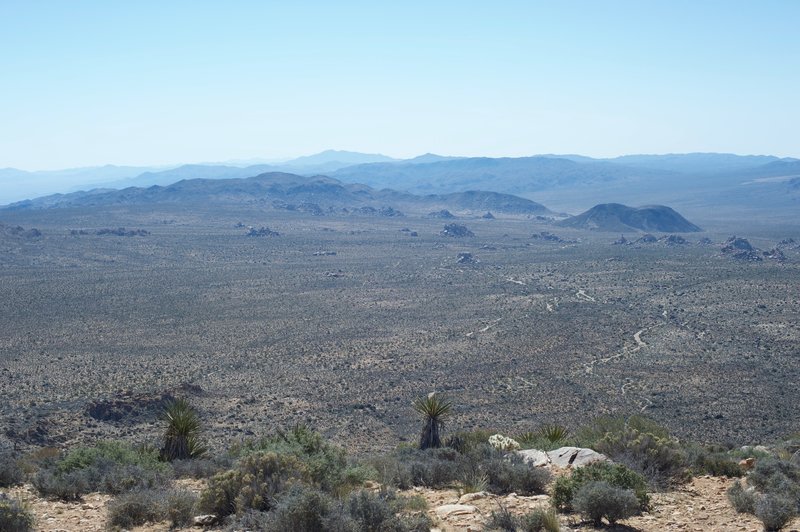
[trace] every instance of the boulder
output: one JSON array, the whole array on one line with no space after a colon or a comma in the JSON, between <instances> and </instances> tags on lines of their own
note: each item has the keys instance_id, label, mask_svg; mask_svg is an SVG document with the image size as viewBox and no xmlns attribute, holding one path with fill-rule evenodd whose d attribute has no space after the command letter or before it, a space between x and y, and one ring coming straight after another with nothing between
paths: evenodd
<instances>
[{"instance_id":1,"label":"boulder","mask_svg":"<svg viewBox=\"0 0 800 532\"><path fill-rule=\"evenodd\" d=\"M213 514L205 514L193 517L193 525L196 527L203 527L210 526L216 524L218 520L218 516Z\"/></svg>"},{"instance_id":2,"label":"boulder","mask_svg":"<svg viewBox=\"0 0 800 532\"><path fill-rule=\"evenodd\" d=\"M457 261L458 264L476 264L480 261L472 255L472 253L467 252L463 252L458 254Z\"/></svg>"},{"instance_id":3,"label":"boulder","mask_svg":"<svg viewBox=\"0 0 800 532\"><path fill-rule=\"evenodd\" d=\"M553 465L562 468L575 468L584 466L596 462L609 460L606 456L588 448L568 447L564 447L551 451L547 452L548 457Z\"/></svg>"},{"instance_id":4,"label":"boulder","mask_svg":"<svg viewBox=\"0 0 800 532\"><path fill-rule=\"evenodd\" d=\"M525 450L516 451L516 454L522 457L525 463L533 467L543 467L551 464L551 462L547 452L536 449L529 449Z\"/></svg>"},{"instance_id":5,"label":"boulder","mask_svg":"<svg viewBox=\"0 0 800 532\"><path fill-rule=\"evenodd\" d=\"M459 498L458 505L465 505L471 502L478 500L484 499L491 496L490 494L484 491L480 491L482 492L468 493L463 495Z\"/></svg>"},{"instance_id":6,"label":"boulder","mask_svg":"<svg viewBox=\"0 0 800 532\"><path fill-rule=\"evenodd\" d=\"M475 506L463 504L446 504L435 508L435 514L441 519L447 519L448 517L473 514L477 512L477 508Z\"/></svg>"},{"instance_id":7,"label":"boulder","mask_svg":"<svg viewBox=\"0 0 800 532\"><path fill-rule=\"evenodd\" d=\"M440 234L444 236L455 237L473 237L475 236L473 232L469 230L466 226L454 223L449 223L451 224L446 224Z\"/></svg>"},{"instance_id":8,"label":"boulder","mask_svg":"<svg viewBox=\"0 0 800 532\"><path fill-rule=\"evenodd\" d=\"M751 245L747 239L738 237L734 235L727 240L723 245L722 252L726 253L738 251L755 251L755 248Z\"/></svg>"},{"instance_id":9,"label":"boulder","mask_svg":"<svg viewBox=\"0 0 800 532\"><path fill-rule=\"evenodd\" d=\"M449 210L443 209L443 210L431 212L427 216L431 218L448 219L452 219L456 218Z\"/></svg>"}]
</instances>

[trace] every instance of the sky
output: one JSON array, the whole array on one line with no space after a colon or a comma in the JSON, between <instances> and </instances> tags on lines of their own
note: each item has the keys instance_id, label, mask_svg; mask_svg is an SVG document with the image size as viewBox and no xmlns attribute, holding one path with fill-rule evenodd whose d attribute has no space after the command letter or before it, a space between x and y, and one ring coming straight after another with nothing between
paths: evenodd
<instances>
[{"instance_id":1,"label":"sky","mask_svg":"<svg viewBox=\"0 0 800 532\"><path fill-rule=\"evenodd\" d=\"M673 0L601 1L393 2L149 1L123 2L0 0L0 166L36 170L102 165L158 165L251 158L281 159L335 148L409 158L426 152L467 156L519 156L546 153L574 153L603 157L634 153L722 152L800 157L800 1Z\"/></svg>"}]
</instances>

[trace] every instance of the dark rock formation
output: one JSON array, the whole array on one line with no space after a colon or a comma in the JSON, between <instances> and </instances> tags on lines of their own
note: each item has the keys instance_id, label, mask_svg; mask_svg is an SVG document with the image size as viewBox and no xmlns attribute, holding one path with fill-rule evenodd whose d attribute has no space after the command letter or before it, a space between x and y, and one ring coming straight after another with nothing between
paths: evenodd
<instances>
[{"instance_id":1,"label":"dark rock formation","mask_svg":"<svg viewBox=\"0 0 800 532\"><path fill-rule=\"evenodd\" d=\"M469 230L466 226L454 223L449 223L451 224L446 224L440 234L444 236L455 237L471 237L475 236L473 232Z\"/></svg>"},{"instance_id":2,"label":"dark rock formation","mask_svg":"<svg viewBox=\"0 0 800 532\"><path fill-rule=\"evenodd\" d=\"M246 235L246 236L251 237L280 236L280 233L272 230L267 227L262 227L256 230L254 227L250 227Z\"/></svg>"}]
</instances>

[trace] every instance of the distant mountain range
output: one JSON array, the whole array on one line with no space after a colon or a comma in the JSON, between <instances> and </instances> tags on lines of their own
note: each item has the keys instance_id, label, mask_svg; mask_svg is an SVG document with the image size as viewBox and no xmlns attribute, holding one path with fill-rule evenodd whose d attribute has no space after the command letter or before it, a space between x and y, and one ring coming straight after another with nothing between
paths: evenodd
<instances>
[{"instance_id":1,"label":"distant mountain range","mask_svg":"<svg viewBox=\"0 0 800 532\"><path fill-rule=\"evenodd\" d=\"M186 204L197 202L204 204L263 204L285 210L300 210L317 214L349 212L355 210L362 213L396 216L406 209L419 213L445 208L461 213L476 215L491 211L498 214L525 215L554 214L542 205L531 200L506 194L484 191L470 191L447 194L422 196L388 189L377 190L366 185L348 184L326 176L309 177L286 173L271 172L248 178L182 180L167 186L131 187L122 190L104 189L52 195L10 204L0 210L29 210L63 208L80 208L151 204Z\"/></svg>"},{"instance_id":2,"label":"distant mountain range","mask_svg":"<svg viewBox=\"0 0 800 532\"><path fill-rule=\"evenodd\" d=\"M536 199L561 211L580 211L598 203L671 204L692 215L706 216L712 212L764 212L787 215L800 209L800 189L793 180L800 179L800 160L762 155L751 156L711 153L652 155L629 155L608 159L596 159L579 155L546 155L513 158L449 157L432 154L401 160L382 155L331 150L281 163L240 166L232 164L196 164L165 168L119 167L111 166L48 172L27 172L11 169L0 170L0 204L57 191L66 192L83 188L120 189L130 187L166 186L186 179L240 179L270 172L280 172L306 176L326 175L345 183L361 183L378 190L385 188L422 195L484 190Z\"/></svg>"}]
</instances>

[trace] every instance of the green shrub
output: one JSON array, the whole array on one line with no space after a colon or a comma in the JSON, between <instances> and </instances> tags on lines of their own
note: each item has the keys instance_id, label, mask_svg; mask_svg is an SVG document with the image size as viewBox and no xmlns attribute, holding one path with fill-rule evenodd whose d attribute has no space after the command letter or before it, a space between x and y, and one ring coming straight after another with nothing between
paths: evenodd
<instances>
[{"instance_id":1,"label":"green shrub","mask_svg":"<svg viewBox=\"0 0 800 532\"><path fill-rule=\"evenodd\" d=\"M727 491L727 496L731 504L738 513L754 514L756 505L757 497L755 490L751 488L745 489L740 481L737 480Z\"/></svg>"},{"instance_id":2,"label":"green shrub","mask_svg":"<svg viewBox=\"0 0 800 532\"><path fill-rule=\"evenodd\" d=\"M241 460L236 469L217 474L210 479L207 488L202 492L198 506L202 511L223 517L235 513L242 513L247 510L267 511L276 506L276 496L294 483L309 479L308 471L296 456L271 452L261 452L246 456Z\"/></svg>"},{"instance_id":3,"label":"green shrub","mask_svg":"<svg viewBox=\"0 0 800 532\"><path fill-rule=\"evenodd\" d=\"M760 520L764 526L765 531L777 531L784 527L796 514L796 503L793 501L781 495L767 494L760 497L756 503L755 512L756 517Z\"/></svg>"},{"instance_id":4,"label":"green shrub","mask_svg":"<svg viewBox=\"0 0 800 532\"><path fill-rule=\"evenodd\" d=\"M119 495L108 503L108 521L111 526L122 529L129 529L149 522L153 523L163 521L166 517L165 492L158 490L136 490Z\"/></svg>"},{"instance_id":5,"label":"green shrub","mask_svg":"<svg viewBox=\"0 0 800 532\"><path fill-rule=\"evenodd\" d=\"M183 460L197 458L205 454L206 450L200 440L201 425L199 417L196 411L185 399L179 398L169 403L164 410L163 416L166 426L163 445L160 452L161 458L168 461L179 459Z\"/></svg>"},{"instance_id":6,"label":"green shrub","mask_svg":"<svg viewBox=\"0 0 800 532\"><path fill-rule=\"evenodd\" d=\"M282 498L276 507L272 510L263 530L279 532L285 531L302 532L316 532L324 529L324 519L329 514L332 503L331 497L319 490L307 487L298 486L288 491Z\"/></svg>"},{"instance_id":7,"label":"green shrub","mask_svg":"<svg viewBox=\"0 0 800 532\"><path fill-rule=\"evenodd\" d=\"M573 470L570 475L557 478L553 488L553 503L557 508L568 511L573 509L573 500L578 490L585 484L596 481L604 481L614 487L632 490L637 498L639 510L645 510L649 505L649 497L647 491L647 484L642 476L623 465L606 462L596 462Z\"/></svg>"},{"instance_id":8,"label":"green shrub","mask_svg":"<svg viewBox=\"0 0 800 532\"><path fill-rule=\"evenodd\" d=\"M170 466L159 461L157 453L151 450L139 448L120 442L100 442L92 447L78 447L71 450L63 457L45 460L33 480L33 484L43 496L56 497L65 500L77 500L85 493L93 491L115 494L136 489L147 489L165 486L171 480L172 472Z\"/></svg>"},{"instance_id":9,"label":"green shrub","mask_svg":"<svg viewBox=\"0 0 800 532\"><path fill-rule=\"evenodd\" d=\"M82 495L90 491L87 472L80 470L62 474L57 474L53 470L43 469L36 473L32 480L33 485L42 496L49 497L53 497L65 501L75 501L80 499Z\"/></svg>"},{"instance_id":10,"label":"green shrub","mask_svg":"<svg viewBox=\"0 0 800 532\"><path fill-rule=\"evenodd\" d=\"M535 509L519 518L520 528L520 532L560 532L560 524L556 512L550 509Z\"/></svg>"},{"instance_id":11,"label":"green shrub","mask_svg":"<svg viewBox=\"0 0 800 532\"><path fill-rule=\"evenodd\" d=\"M748 476L748 482L761 492L789 492L793 498L800 499L800 466L788 461L771 457L756 460L755 466Z\"/></svg>"},{"instance_id":12,"label":"green shrub","mask_svg":"<svg viewBox=\"0 0 800 532\"><path fill-rule=\"evenodd\" d=\"M20 501L11 498L6 494L0 492L0 530L7 532L28 532L33 530L34 522L34 517L27 507Z\"/></svg>"},{"instance_id":13,"label":"green shrub","mask_svg":"<svg viewBox=\"0 0 800 532\"><path fill-rule=\"evenodd\" d=\"M462 454L467 454L479 446L487 444L490 436L495 432L476 430L478 431L460 432L452 434L445 439L444 444L447 447L452 448Z\"/></svg>"},{"instance_id":14,"label":"green shrub","mask_svg":"<svg viewBox=\"0 0 800 532\"><path fill-rule=\"evenodd\" d=\"M541 494L545 492L545 487L550 480L551 476L550 472L543 468L532 467L526 463L523 458L515 454L511 454L504 456L496 455L484 461L481 466L488 479L488 491L497 494L517 493L523 495Z\"/></svg>"},{"instance_id":15,"label":"green shrub","mask_svg":"<svg viewBox=\"0 0 800 532\"><path fill-rule=\"evenodd\" d=\"M172 490L168 492L166 499L166 516L170 521L172 528L182 528L190 526L193 522L194 510L198 500L198 497L190 491L181 489L182 490Z\"/></svg>"},{"instance_id":16,"label":"green shrub","mask_svg":"<svg viewBox=\"0 0 800 532\"><path fill-rule=\"evenodd\" d=\"M686 458L678 443L668 436L664 436L662 431L649 428L657 433L645 432L634 426L629 425L619 432L607 433L593 448L617 462L622 463L635 470L648 479L649 483L656 487L663 488L673 483L685 481L688 475ZM650 427L647 423L640 422L635 425Z\"/></svg>"},{"instance_id":17,"label":"green shrub","mask_svg":"<svg viewBox=\"0 0 800 532\"><path fill-rule=\"evenodd\" d=\"M744 473L737 460L733 459L731 455L726 451L710 449L700 446L690 446L687 451L687 461L690 465L691 473L695 475L707 474L714 476L724 476L730 478L741 477Z\"/></svg>"},{"instance_id":18,"label":"green shrub","mask_svg":"<svg viewBox=\"0 0 800 532\"><path fill-rule=\"evenodd\" d=\"M618 521L639 513L639 502L633 490L616 487L604 481L592 481L581 486L575 494L572 503L575 510L592 521L595 526L600 526L604 517L612 525Z\"/></svg>"},{"instance_id":19,"label":"green shrub","mask_svg":"<svg viewBox=\"0 0 800 532\"><path fill-rule=\"evenodd\" d=\"M171 462L175 478L186 478L203 479L208 478L232 465L228 463L226 468L215 460L211 460L204 458L196 458L198 459L175 460Z\"/></svg>"},{"instance_id":20,"label":"green shrub","mask_svg":"<svg viewBox=\"0 0 800 532\"><path fill-rule=\"evenodd\" d=\"M279 431L276 435L259 440L246 442L235 452L242 457L253 453L270 452L294 456L301 462L313 482L327 492L336 493L343 493L364 482L369 472L359 467L348 467L346 454L344 450L328 442L318 433L304 426L297 426L288 431Z\"/></svg>"},{"instance_id":21,"label":"green shrub","mask_svg":"<svg viewBox=\"0 0 800 532\"><path fill-rule=\"evenodd\" d=\"M18 485L23 483L25 479L25 475L17 458L9 453L0 454L0 487L9 487Z\"/></svg>"},{"instance_id":22,"label":"green shrub","mask_svg":"<svg viewBox=\"0 0 800 532\"><path fill-rule=\"evenodd\" d=\"M485 526L485 529L490 531L509 532L517 532L520 524L516 516L509 511L506 507L501 506L498 511L492 511L490 517Z\"/></svg>"},{"instance_id":23,"label":"green shrub","mask_svg":"<svg viewBox=\"0 0 800 532\"><path fill-rule=\"evenodd\" d=\"M394 510L387 499L385 495L375 494L367 490L360 490L351 494L347 502L346 506L349 516L359 524L359 530L367 531L402 530L402 524L396 515Z\"/></svg>"}]
</instances>

